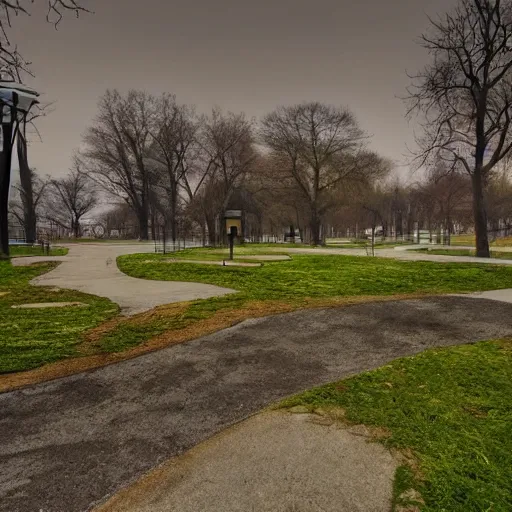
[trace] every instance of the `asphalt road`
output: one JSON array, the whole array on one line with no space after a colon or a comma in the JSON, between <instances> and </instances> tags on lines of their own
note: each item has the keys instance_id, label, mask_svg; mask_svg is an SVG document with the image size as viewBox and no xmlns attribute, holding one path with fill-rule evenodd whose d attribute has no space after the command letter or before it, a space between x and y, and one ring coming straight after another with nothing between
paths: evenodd
<instances>
[{"instance_id":1,"label":"asphalt road","mask_svg":"<svg viewBox=\"0 0 512 512\"><path fill-rule=\"evenodd\" d=\"M418 353L430 347L453 345L512 334L512 304L455 296L428 299L364 304L337 309L302 311L250 321L209 336L86 373L0 395L0 512L71 512L86 511L164 460L177 455L280 398L316 385L380 366L397 357Z\"/></svg>"}]
</instances>

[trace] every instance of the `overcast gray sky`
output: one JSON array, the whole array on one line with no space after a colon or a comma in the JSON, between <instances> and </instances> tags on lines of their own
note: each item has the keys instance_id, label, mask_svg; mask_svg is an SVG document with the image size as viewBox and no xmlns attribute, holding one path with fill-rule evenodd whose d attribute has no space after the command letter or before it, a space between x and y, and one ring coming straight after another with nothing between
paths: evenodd
<instances>
[{"instance_id":1,"label":"overcast gray sky","mask_svg":"<svg viewBox=\"0 0 512 512\"><path fill-rule=\"evenodd\" d=\"M196 104L200 111L208 111L213 105L259 118L278 105L313 100L351 107L364 129L373 135L372 148L400 163L408 145L413 144L412 128L404 118L404 107L399 97L409 82L405 70L414 72L423 66L428 56L414 41L428 25L426 15L446 11L454 0L252 0L83 0L95 14L83 14L78 20L70 12L56 30L44 22L43 1L39 0L31 17L20 16L13 20L12 38L26 58L30 58L36 78L31 82L43 95L43 101L55 101L54 112L37 123L44 141L30 144L30 162L43 174L62 175L68 170L73 150L80 145L81 136L95 115L97 101L107 88L143 88L153 93L174 92L180 102Z\"/></svg>"}]
</instances>

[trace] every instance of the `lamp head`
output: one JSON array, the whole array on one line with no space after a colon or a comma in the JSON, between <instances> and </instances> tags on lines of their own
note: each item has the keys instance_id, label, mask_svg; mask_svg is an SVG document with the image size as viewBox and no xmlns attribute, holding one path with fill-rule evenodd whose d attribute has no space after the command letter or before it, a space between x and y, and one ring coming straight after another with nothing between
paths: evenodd
<instances>
[{"instance_id":1,"label":"lamp head","mask_svg":"<svg viewBox=\"0 0 512 512\"><path fill-rule=\"evenodd\" d=\"M27 114L33 105L39 103L38 99L39 93L27 86L10 80L0 80L0 103L5 106L17 108L15 109L23 114Z\"/></svg>"}]
</instances>

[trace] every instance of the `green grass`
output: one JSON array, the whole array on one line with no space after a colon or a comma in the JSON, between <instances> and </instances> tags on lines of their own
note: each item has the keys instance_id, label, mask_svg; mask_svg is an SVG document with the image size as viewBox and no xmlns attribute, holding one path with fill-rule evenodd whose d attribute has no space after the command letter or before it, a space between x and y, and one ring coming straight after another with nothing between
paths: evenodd
<instances>
[{"instance_id":1,"label":"green grass","mask_svg":"<svg viewBox=\"0 0 512 512\"><path fill-rule=\"evenodd\" d=\"M294 255L290 261L266 262L260 267L228 267L183 263L173 263L163 262L169 256L139 254L118 257L118 266L124 273L137 278L161 280L201 282L234 289L240 292L244 298L257 300L315 298L341 296L406 294L419 292L430 293L465 292L512 287L512 268L472 264L423 262L333 255ZM216 250L191 249L180 253L176 257L198 259Z\"/></svg>"},{"instance_id":2,"label":"green grass","mask_svg":"<svg viewBox=\"0 0 512 512\"><path fill-rule=\"evenodd\" d=\"M350 249L359 248L357 249L371 248L371 240L362 240L348 243L338 244L326 244L326 248ZM376 249L388 249L393 248L399 246L407 245L411 245L413 243L411 242L389 241L381 242L376 241L374 247Z\"/></svg>"},{"instance_id":3,"label":"green grass","mask_svg":"<svg viewBox=\"0 0 512 512\"><path fill-rule=\"evenodd\" d=\"M42 249L40 245L28 246L10 246L10 257L33 256L43 256L47 255ZM53 246L51 246L49 256L64 256L68 254L69 250L68 248Z\"/></svg>"},{"instance_id":4,"label":"green grass","mask_svg":"<svg viewBox=\"0 0 512 512\"><path fill-rule=\"evenodd\" d=\"M450 241L451 245L475 246L475 235L452 235ZM490 243L491 246L496 247L512 247L512 237L506 237L498 238Z\"/></svg>"},{"instance_id":5,"label":"green grass","mask_svg":"<svg viewBox=\"0 0 512 512\"><path fill-rule=\"evenodd\" d=\"M201 320L208 319L220 312L243 308L256 301L263 303L273 301L289 304L296 308L305 307L308 300L334 299L341 297L395 295L417 293L432 294L454 292L465 292L512 287L512 268L486 265L439 263L331 255L294 255L290 261L264 262L261 267L228 267L175 262L169 263L169 259L221 259L226 256L221 249L190 249L173 255L158 255L146 254L126 255L118 258L118 266L123 272L133 277L148 279L207 283L229 288L239 292L221 297L195 301L188 306L185 312L175 315L161 315L142 322L125 322L104 335L97 345L104 352L121 351L139 344L166 331L181 329ZM239 248L238 254L241 259L246 255L271 251L254 245Z\"/></svg>"},{"instance_id":6,"label":"green grass","mask_svg":"<svg viewBox=\"0 0 512 512\"><path fill-rule=\"evenodd\" d=\"M413 252L418 252L435 255L462 256L476 256L476 251L468 249L437 249L424 248L420 249L414 249ZM512 259L512 252L502 252L493 250L491 253L491 258L502 259Z\"/></svg>"},{"instance_id":7,"label":"green grass","mask_svg":"<svg viewBox=\"0 0 512 512\"><path fill-rule=\"evenodd\" d=\"M512 268L487 265L401 261L386 259L331 255L294 255L290 261L264 262L261 267L228 267L164 261L174 259L224 259L227 251L220 249L191 249L174 254L163 255L147 254L126 255L118 258L118 264L121 270L130 276L147 279L209 283L232 289L238 293L204 300L195 300L178 310L162 308L153 314L123 320L109 327L87 345L88 354L117 352L133 348L165 332L172 336L186 328L196 329L199 336L202 323L219 314L226 316L244 308L249 316L256 306L263 314L272 314L276 307L286 310L315 306L320 301L324 304L339 303L339 298L347 297L464 292L512 287ZM70 291L50 292L46 288L29 286L28 280L48 268L15 268L3 265L0 277L0 290L13 288L10 294L0 298L0 322L9 332L9 337L0 348L0 371L15 371L29 368L64 357L77 355L76 345L82 340L84 331L116 313L117 307L107 300ZM15 303L52 301L87 301L91 307L44 310L14 310L9 307ZM236 255L241 261L249 254L277 254L284 251L274 244L256 244L236 248ZM9 273L17 275L16 281L5 282Z\"/></svg>"},{"instance_id":8,"label":"green grass","mask_svg":"<svg viewBox=\"0 0 512 512\"><path fill-rule=\"evenodd\" d=\"M471 246L475 246L475 235L452 235L450 238L450 244L453 245Z\"/></svg>"},{"instance_id":9,"label":"green grass","mask_svg":"<svg viewBox=\"0 0 512 512\"><path fill-rule=\"evenodd\" d=\"M82 333L88 329L96 326L104 320L116 315L118 311L118 306L106 299L70 290L51 291L48 287L30 286L30 280L53 268L54 264L47 264L24 267L13 267L9 261L0 261L0 348L0 373L12 372L30 369L60 359L77 355L76 345L80 342ZM86 303L88 307L69 307L49 309L14 309L10 306L29 303L48 302L73 302L75 301Z\"/></svg>"},{"instance_id":10,"label":"green grass","mask_svg":"<svg viewBox=\"0 0 512 512\"><path fill-rule=\"evenodd\" d=\"M284 401L282 407L304 405L312 410L316 408L343 407L346 411L346 418L353 423L385 428L391 432L391 436L381 441L389 447L412 450L419 462L419 473L403 466L397 471L394 495L396 502L400 493L410 487L417 488L425 501L424 511L469 512L486 511L503 512L512 510L512 342L507 339L445 349L430 350L414 357L400 359L382 368L335 383L313 389Z\"/></svg>"}]
</instances>

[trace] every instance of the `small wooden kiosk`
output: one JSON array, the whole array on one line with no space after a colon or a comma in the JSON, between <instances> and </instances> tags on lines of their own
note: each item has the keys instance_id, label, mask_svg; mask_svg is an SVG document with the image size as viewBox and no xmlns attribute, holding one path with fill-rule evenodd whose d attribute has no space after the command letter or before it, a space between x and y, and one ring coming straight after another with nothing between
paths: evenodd
<instances>
[{"instance_id":1,"label":"small wooden kiosk","mask_svg":"<svg viewBox=\"0 0 512 512\"><path fill-rule=\"evenodd\" d=\"M242 210L226 210L224 218L225 224L226 233L228 237L230 252L230 260L233 260L233 256L234 242L237 237L243 236L242 225L242 219L243 215Z\"/></svg>"}]
</instances>

